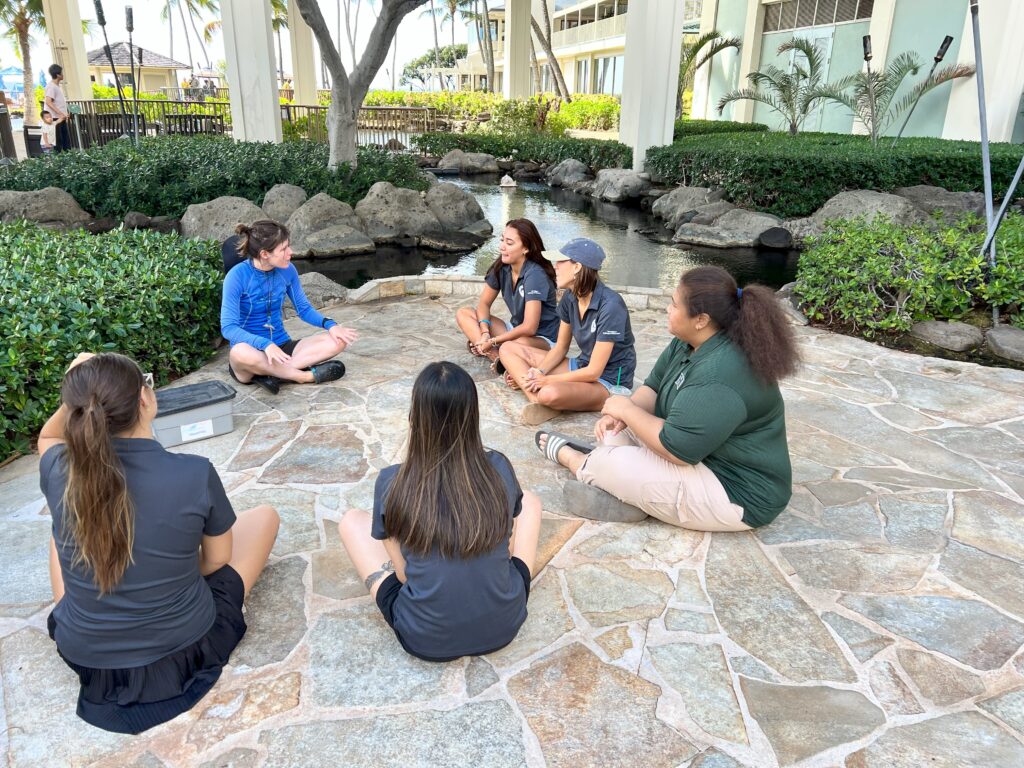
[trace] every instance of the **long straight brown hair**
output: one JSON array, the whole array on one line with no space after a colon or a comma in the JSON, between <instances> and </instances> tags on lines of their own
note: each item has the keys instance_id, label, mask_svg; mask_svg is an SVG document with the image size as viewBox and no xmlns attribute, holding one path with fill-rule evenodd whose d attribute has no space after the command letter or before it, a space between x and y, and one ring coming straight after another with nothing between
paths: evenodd
<instances>
[{"instance_id":1,"label":"long straight brown hair","mask_svg":"<svg viewBox=\"0 0 1024 768\"><path fill-rule=\"evenodd\" d=\"M553 284L556 280L554 268L551 262L543 257L544 245L541 235L532 221L524 218L511 219L505 224L506 228L512 228L517 232L526 251L525 257L527 261L532 261L543 269ZM500 254L488 269L487 274L497 276L503 264Z\"/></svg>"},{"instance_id":2,"label":"long straight brown hair","mask_svg":"<svg viewBox=\"0 0 1024 768\"><path fill-rule=\"evenodd\" d=\"M143 385L142 373L134 360L118 354L102 353L67 371L62 384L62 400L68 411L64 431L67 478L62 501L65 540L75 545L74 564L83 564L90 570L101 595L110 592L121 580L131 560L134 537L134 511L126 486L123 468L112 443L112 436L132 429L138 424L140 396Z\"/></svg>"},{"instance_id":3,"label":"long straight brown hair","mask_svg":"<svg viewBox=\"0 0 1024 768\"><path fill-rule=\"evenodd\" d=\"M421 371L413 386L407 457L393 481L384 505L384 520L386 533L414 554L425 555L436 549L445 559L471 558L488 552L510 537L511 529L505 483L487 458L480 436L477 388L467 372L454 363L444 361L429 364Z\"/></svg>"}]
</instances>

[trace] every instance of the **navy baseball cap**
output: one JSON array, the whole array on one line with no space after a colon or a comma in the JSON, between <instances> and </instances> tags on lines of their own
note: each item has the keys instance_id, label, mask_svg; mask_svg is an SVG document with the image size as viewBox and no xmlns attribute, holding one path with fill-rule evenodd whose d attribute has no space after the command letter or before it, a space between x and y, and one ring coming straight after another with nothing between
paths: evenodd
<instances>
[{"instance_id":1,"label":"navy baseball cap","mask_svg":"<svg viewBox=\"0 0 1024 768\"><path fill-rule=\"evenodd\" d=\"M600 269L605 259L605 251L595 242L587 238L576 238L569 241L558 250L546 250L542 252L544 257L552 262L571 260L585 266L596 270Z\"/></svg>"}]
</instances>

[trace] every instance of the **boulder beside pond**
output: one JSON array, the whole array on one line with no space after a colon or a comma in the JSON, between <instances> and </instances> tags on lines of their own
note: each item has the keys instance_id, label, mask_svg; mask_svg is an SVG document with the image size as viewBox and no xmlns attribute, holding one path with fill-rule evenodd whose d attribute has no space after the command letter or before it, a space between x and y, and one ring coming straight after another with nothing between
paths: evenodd
<instances>
[{"instance_id":1,"label":"boulder beside pond","mask_svg":"<svg viewBox=\"0 0 1024 768\"><path fill-rule=\"evenodd\" d=\"M986 341L991 352L999 357L1018 363L1024 363L1024 329L1017 328L1007 325L1001 325L988 331L986 335Z\"/></svg>"},{"instance_id":2,"label":"boulder beside pond","mask_svg":"<svg viewBox=\"0 0 1024 768\"><path fill-rule=\"evenodd\" d=\"M916 323L911 328L910 335L915 338L938 347L955 352L964 352L975 349L981 345L984 339L983 333L979 328L965 323L954 321L945 321L929 320Z\"/></svg>"},{"instance_id":3,"label":"boulder beside pond","mask_svg":"<svg viewBox=\"0 0 1024 768\"><path fill-rule=\"evenodd\" d=\"M43 189L27 191L0 190L0 222L9 223L20 220L29 220L49 228L70 228L82 225L89 221L92 217L80 207L74 197L64 190L54 187L48 187Z\"/></svg>"},{"instance_id":4,"label":"boulder beside pond","mask_svg":"<svg viewBox=\"0 0 1024 768\"><path fill-rule=\"evenodd\" d=\"M681 224L673 237L674 242L717 248L756 247L760 244L760 236L766 231L779 225L781 220L772 215L735 208L721 215L711 224Z\"/></svg>"},{"instance_id":5,"label":"boulder beside pond","mask_svg":"<svg viewBox=\"0 0 1024 768\"><path fill-rule=\"evenodd\" d=\"M674 189L657 199L651 207L652 214L665 220L666 227L675 230L681 223L686 223L695 216L697 210L707 205L721 201L724 196L724 191L703 187L692 187L682 186Z\"/></svg>"},{"instance_id":6,"label":"boulder beside pond","mask_svg":"<svg viewBox=\"0 0 1024 768\"><path fill-rule=\"evenodd\" d=\"M282 223L287 222L294 212L307 201L308 196L305 190L295 185L281 183L274 185L265 195L262 207L267 218Z\"/></svg>"},{"instance_id":7,"label":"boulder beside pond","mask_svg":"<svg viewBox=\"0 0 1024 768\"><path fill-rule=\"evenodd\" d=\"M207 202L189 205L181 219L181 234L188 238L213 239L223 242L235 233L236 226L240 223L247 225L266 217L262 209L250 201L240 197L223 196Z\"/></svg>"},{"instance_id":8,"label":"boulder beside pond","mask_svg":"<svg viewBox=\"0 0 1024 768\"><path fill-rule=\"evenodd\" d=\"M853 190L839 193L831 198L816 212L809 217L787 220L785 225L797 240L812 236L818 236L824 232L828 221L854 219L862 216L869 221L879 216L886 217L899 226L906 226L923 223L928 218L924 212L908 200L897 195L867 190Z\"/></svg>"},{"instance_id":9,"label":"boulder beside pond","mask_svg":"<svg viewBox=\"0 0 1024 768\"><path fill-rule=\"evenodd\" d=\"M472 194L454 184L446 183L436 183L428 190L425 198L427 206L440 223L442 230L449 231L463 230L469 227L478 227L480 222L487 223L488 231L490 227L478 202Z\"/></svg>"},{"instance_id":10,"label":"boulder beside pond","mask_svg":"<svg viewBox=\"0 0 1024 768\"><path fill-rule=\"evenodd\" d=\"M548 169L546 173L546 179L548 184L553 187L570 187L575 184L593 179L589 167L580 161L570 158L561 161Z\"/></svg>"},{"instance_id":11,"label":"boulder beside pond","mask_svg":"<svg viewBox=\"0 0 1024 768\"><path fill-rule=\"evenodd\" d=\"M453 149L441 158L436 167L443 170L455 170L462 174L469 174L498 173L500 169L494 156L484 153L470 152L468 153L458 149Z\"/></svg>"},{"instance_id":12,"label":"boulder beside pond","mask_svg":"<svg viewBox=\"0 0 1024 768\"><path fill-rule=\"evenodd\" d=\"M649 174L639 172L628 169L602 169L598 173L591 193L593 197L610 202L623 202L641 197L652 186Z\"/></svg>"},{"instance_id":13,"label":"boulder beside pond","mask_svg":"<svg viewBox=\"0 0 1024 768\"><path fill-rule=\"evenodd\" d=\"M319 193L305 202L290 215L286 222L291 238L291 246L296 257L348 255L373 252L375 248L374 241L365 234L362 222L351 206L324 193Z\"/></svg>"},{"instance_id":14,"label":"boulder beside pond","mask_svg":"<svg viewBox=\"0 0 1024 768\"><path fill-rule=\"evenodd\" d=\"M983 216L985 207L985 196L979 192L952 192L940 187L925 185L916 185L909 187L903 187L893 190L893 194L905 199L927 214L940 213L951 221L967 214Z\"/></svg>"},{"instance_id":15,"label":"boulder beside pond","mask_svg":"<svg viewBox=\"0 0 1024 768\"><path fill-rule=\"evenodd\" d=\"M364 198L356 204L355 211L361 222L363 231L378 244L395 242L407 236L418 236L425 233L435 233L443 231L443 226L429 206L425 196L418 191L396 187L389 182L381 181L374 184Z\"/></svg>"}]
</instances>

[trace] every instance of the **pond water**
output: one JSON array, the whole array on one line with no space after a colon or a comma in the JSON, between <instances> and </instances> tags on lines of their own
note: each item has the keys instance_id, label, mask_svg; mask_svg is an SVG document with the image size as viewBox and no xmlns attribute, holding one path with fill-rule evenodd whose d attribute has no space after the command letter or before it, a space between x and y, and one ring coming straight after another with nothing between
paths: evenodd
<instances>
[{"instance_id":1,"label":"pond water","mask_svg":"<svg viewBox=\"0 0 1024 768\"><path fill-rule=\"evenodd\" d=\"M795 278L797 253L750 249L711 249L684 247L664 241L672 234L661 226L661 221L637 207L607 203L539 183L522 183L515 189L499 189L497 176L479 176L471 178L445 177L443 181L453 183L474 194L488 220L495 226L495 235L474 252L460 255L438 254L417 249L379 248L376 254L335 259L295 260L298 272L317 271L347 287L357 287L370 279L402 275L484 274L497 255L498 237L505 222L514 218L529 218L537 225L547 248L556 248L574 237L589 237L602 245L608 257L601 272L603 281L612 285L673 288L684 270L703 264L717 264L729 270L741 284L758 282L777 288Z\"/></svg>"}]
</instances>

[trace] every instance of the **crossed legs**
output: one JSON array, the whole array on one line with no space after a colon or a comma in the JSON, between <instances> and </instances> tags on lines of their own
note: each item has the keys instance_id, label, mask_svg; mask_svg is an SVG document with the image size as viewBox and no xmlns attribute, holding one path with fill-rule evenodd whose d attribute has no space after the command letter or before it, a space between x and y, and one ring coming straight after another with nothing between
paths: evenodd
<instances>
[{"instance_id":1,"label":"crossed legs","mask_svg":"<svg viewBox=\"0 0 1024 768\"><path fill-rule=\"evenodd\" d=\"M346 348L346 343L333 338L329 333L322 332L298 341L291 355L291 362L284 364L271 364L267 356L264 352L244 343L236 344L231 348L229 358L231 367L240 382L247 383L255 375L268 375L298 383L312 383L314 379L313 373L305 369L323 362L336 356Z\"/></svg>"}]
</instances>

